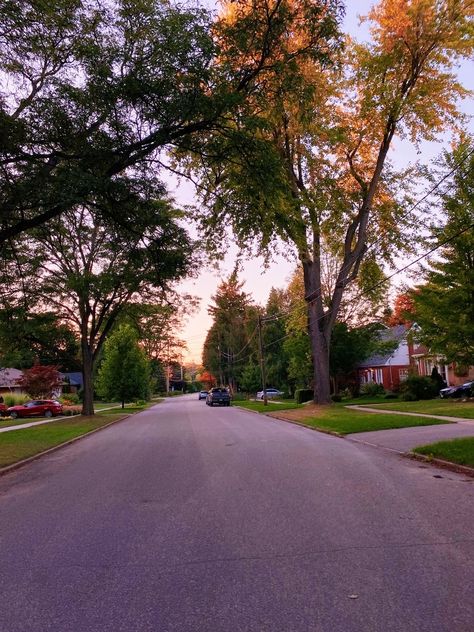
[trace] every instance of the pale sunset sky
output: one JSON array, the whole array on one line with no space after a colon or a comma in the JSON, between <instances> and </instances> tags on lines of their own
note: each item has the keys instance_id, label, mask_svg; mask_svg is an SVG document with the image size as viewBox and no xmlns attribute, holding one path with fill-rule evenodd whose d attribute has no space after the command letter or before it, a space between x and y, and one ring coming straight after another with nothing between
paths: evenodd
<instances>
[{"instance_id":1,"label":"pale sunset sky","mask_svg":"<svg viewBox=\"0 0 474 632\"><path fill-rule=\"evenodd\" d=\"M184 323L180 336L186 342L188 350L183 357L185 363L194 362L200 365L203 344L208 330L212 322L207 310L212 301L211 297L215 292L221 280L228 278L235 265L238 255L236 246L230 248L224 260L216 271L211 263L204 267L198 278L180 284L179 291L192 294L200 299L200 308ZM271 287L285 287L297 263L288 251L289 258L277 255L266 270L260 258L248 259L241 259L240 279L244 282L244 290L252 296L255 303L265 305ZM359 25L358 15L365 15L373 4L373 0L347 0L346 5L345 30L360 40L367 38L367 25ZM417 158L415 151L408 143L397 143L392 151L391 159L400 166L404 166ZM194 189L188 182L171 183L172 192L178 204L187 204L195 202ZM440 154L443 148L448 147L450 139L446 138L443 142L424 144L420 158L427 164ZM460 70L461 81L465 87L474 90L474 62L464 64ZM467 114L472 114L474 101L471 97L463 103L462 108ZM474 133L474 127L471 122L470 128ZM192 234L197 235L193 229Z\"/></svg>"}]
</instances>

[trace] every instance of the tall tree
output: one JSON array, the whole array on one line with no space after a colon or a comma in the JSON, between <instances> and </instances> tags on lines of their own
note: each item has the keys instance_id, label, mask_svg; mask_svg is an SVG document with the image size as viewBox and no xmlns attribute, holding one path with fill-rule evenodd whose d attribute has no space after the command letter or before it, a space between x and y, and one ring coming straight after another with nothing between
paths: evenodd
<instances>
[{"instance_id":1,"label":"tall tree","mask_svg":"<svg viewBox=\"0 0 474 632\"><path fill-rule=\"evenodd\" d=\"M232 49L218 41L211 11L193 5L177 4L163 0L113 0L101 4L83 0L53 0L47 1L3 0L0 6L0 152L1 168L0 173L0 241L3 253L10 239L80 204L89 204L98 197L108 197L111 202L122 199L123 178L127 178L137 169L156 172L168 168L163 152L170 148L191 145L201 150L204 137L198 138L195 133L225 127L229 111L238 110L242 101L256 89L261 77L278 73L280 68L269 63L273 51L280 48L285 3L279 1L262 25L253 24L242 15L233 26L250 37L253 28L256 57L237 67L224 61L233 57ZM101 211L121 223L131 225L139 209L124 210L123 205L111 203ZM289 61L299 54L298 47L286 53Z\"/></svg>"},{"instance_id":2,"label":"tall tree","mask_svg":"<svg viewBox=\"0 0 474 632\"><path fill-rule=\"evenodd\" d=\"M172 282L181 278L193 264L191 244L186 233L176 222L176 213L167 199L135 199L134 203L141 207L141 223L136 222L132 229L118 229L104 221L93 209L82 207L64 213L62 217L49 223L44 229L38 229L31 247L35 253L45 253L36 281L36 292L66 321L70 322L79 331L84 382L83 414L93 415L93 371L104 342L123 312L131 303L160 301Z\"/></svg>"},{"instance_id":3,"label":"tall tree","mask_svg":"<svg viewBox=\"0 0 474 632\"><path fill-rule=\"evenodd\" d=\"M377 264L374 255L389 260L405 243L413 217L397 203L402 177L391 170L387 155L397 134L419 143L450 127L459 118L455 102L466 93L453 74L458 59L471 55L474 41L472 30L473 4L468 0L381 0L369 13L372 41L364 45L347 41L342 71L327 63L337 41L337 7L332 3L312 3L314 11L299 23L299 29L286 30L285 51L303 40L308 42L307 55L298 57L293 64L282 65L281 48L272 52L272 64L281 64L281 73L261 82L252 100L247 100L226 140L215 138L215 152L210 152L201 171L203 188L213 194L207 198L211 208L205 220L208 227L224 226L228 216L241 245L255 238L263 252L279 237L295 249L304 272L304 289L314 370L315 400L321 403L330 401L329 356L331 337L345 291L367 265ZM252 3L243 0L226 4L222 21L229 25L226 34L230 37L241 13L255 20L272 10L278 2ZM339 259L337 276L328 304L323 297L322 260L325 247ZM236 35L234 50L240 50L236 65L255 58L252 39ZM286 4L289 13L305 12L306 2L295 0Z\"/></svg>"},{"instance_id":4,"label":"tall tree","mask_svg":"<svg viewBox=\"0 0 474 632\"><path fill-rule=\"evenodd\" d=\"M238 280L237 268L235 268L227 281L222 281L218 287L216 293L212 298L214 304L210 306L208 310L213 319L213 323L207 334L203 351L203 366L220 380L220 384L229 384L232 389L236 387L247 360L255 348L256 341L255 334L257 319L256 309L252 307L249 295L242 290L243 283Z\"/></svg>"},{"instance_id":5,"label":"tall tree","mask_svg":"<svg viewBox=\"0 0 474 632\"><path fill-rule=\"evenodd\" d=\"M472 155L454 175L454 188L444 196L444 222L433 229L433 243L442 247L436 253L437 257L432 259L422 273L425 282L417 286L410 294L413 304L411 317L420 327L417 336L431 350L444 356L448 362L454 361L461 365L467 366L474 365L474 158ZM474 147L461 146L449 159L449 165L459 164L459 159Z\"/></svg>"},{"instance_id":6,"label":"tall tree","mask_svg":"<svg viewBox=\"0 0 474 632\"><path fill-rule=\"evenodd\" d=\"M150 382L149 363L143 351L139 346L136 332L128 325L122 325L106 340L104 352L104 358L98 372L96 387L98 392L103 398L120 400L123 409L126 402L141 399L147 399L149 396Z\"/></svg>"}]
</instances>

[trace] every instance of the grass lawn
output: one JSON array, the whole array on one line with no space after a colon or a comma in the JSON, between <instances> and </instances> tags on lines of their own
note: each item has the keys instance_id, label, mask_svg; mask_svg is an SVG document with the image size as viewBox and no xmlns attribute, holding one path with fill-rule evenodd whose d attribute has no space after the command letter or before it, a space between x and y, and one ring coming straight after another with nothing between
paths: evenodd
<instances>
[{"instance_id":1,"label":"grass lawn","mask_svg":"<svg viewBox=\"0 0 474 632\"><path fill-rule=\"evenodd\" d=\"M263 401L239 401L235 403L240 407L244 408L258 412L273 412L292 409L302 408L302 405L296 404L293 400L286 403L275 403L269 401L266 407Z\"/></svg>"},{"instance_id":2,"label":"grass lawn","mask_svg":"<svg viewBox=\"0 0 474 632\"><path fill-rule=\"evenodd\" d=\"M0 434L0 467L6 466L36 454L81 435L125 417L128 413L111 415L99 415L92 417L80 416L39 426Z\"/></svg>"},{"instance_id":3,"label":"grass lawn","mask_svg":"<svg viewBox=\"0 0 474 632\"><path fill-rule=\"evenodd\" d=\"M414 449L414 452L425 455L463 465L474 467L474 437L465 437L418 447Z\"/></svg>"},{"instance_id":4,"label":"grass lawn","mask_svg":"<svg viewBox=\"0 0 474 632\"><path fill-rule=\"evenodd\" d=\"M474 419L474 402L471 401L467 402L448 400L435 399L433 400L427 400L412 402L401 402L396 400L389 402L370 404L378 409L385 410L393 410L405 412L410 412L449 416L470 419ZM356 404L356 400L350 403Z\"/></svg>"},{"instance_id":5,"label":"grass lawn","mask_svg":"<svg viewBox=\"0 0 474 632\"><path fill-rule=\"evenodd\" d=\"M262 402L248 402L244 407L260 412L269 413L281 411L280 418L296 421L312 428L335 432L342 435L352 433L409 427L442 424L447 422L428 418L396 415L387 413L372 413L348 409L342 404L335 404L328 406L317 406L312 404L308 406L301 406L294 404L274 404L265 408Z\"/></svg>"},{"instance_id":6,"label":"grass lawn","mask_svg":"<svg viewBox=\"0 0 474 632\"><path fill-rule=\"evenodd\" d=\"M368 413L360 411L347 409L339 405L324 408L320 416L303 420L304 423L309 426L334 431L342 435L354 433L401 428L419 426L443 424L443 421L428 418L396 415L385 413L380 414L376 413Z\"/></svg>"}]
</instances>

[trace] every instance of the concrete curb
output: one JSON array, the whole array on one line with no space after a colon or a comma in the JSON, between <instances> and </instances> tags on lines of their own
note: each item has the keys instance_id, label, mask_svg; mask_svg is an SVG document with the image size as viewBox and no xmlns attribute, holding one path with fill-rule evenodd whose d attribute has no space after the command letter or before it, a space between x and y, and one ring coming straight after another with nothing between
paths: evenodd
<instances>
[{"instance_id":1,"label":"concrete curb","mask_svg":"<svg viewBox=\"0 0 474 632\"><path fill-rule=\"evenodd\" d=\"M460 465L455 463L432 457L420 454L413 452L402 453L402 456L429 464L458 473L474 478L474 468L467 466Z\"/></svg>"},{"instance_id":2,"label":"concrete curb","mask_svg":"<svg viewBox=\"0 0 474 632\"><path fill-rule=\"evenodd\" d=\"M120 419L111 422L98 428L92 430L67 441L52 447L44 451L31 456L10 465L0 468L0 477L5 475L34 461L40 458L74 443L91 435L101 431L111 426L127 419L137 413L131 413Z\"/></svg>"}]
</instances>

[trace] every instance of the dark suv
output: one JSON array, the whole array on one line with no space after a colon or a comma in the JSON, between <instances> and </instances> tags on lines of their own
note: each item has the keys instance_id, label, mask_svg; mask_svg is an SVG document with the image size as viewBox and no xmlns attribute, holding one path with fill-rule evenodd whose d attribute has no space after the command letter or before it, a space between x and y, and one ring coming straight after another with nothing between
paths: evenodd
<instances>
[{"instance_id":1,"label":"dark suv","mask_svg":"<svg viewBox=\"0 0 474 632\"><path fill-rule=\"evenodd\" d=\"M212 406L216 404L227 406L230 406L230 395L229 391L225 388L221 387L215 387L210 390L207 396L206 400L206 404Z\"/></svg>"}]
</instances>

